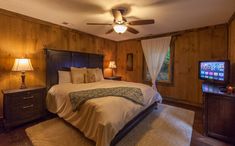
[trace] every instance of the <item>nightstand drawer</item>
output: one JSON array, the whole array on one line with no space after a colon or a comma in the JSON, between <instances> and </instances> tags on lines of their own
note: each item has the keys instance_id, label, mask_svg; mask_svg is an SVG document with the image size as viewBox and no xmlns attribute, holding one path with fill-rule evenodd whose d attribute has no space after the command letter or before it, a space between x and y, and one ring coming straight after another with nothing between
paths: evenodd
<instances>
[{"instance_id":1,"label":"nightstand drawer","mask_svg":"<svg viewBox=\"0 0 235 146\"><path fill-rule=\"evenodd\" d=\"M111 77L104 77L104 79L111 80L116 80L121 81L121 76L113 76Z\"/></svg>"},{"instance_id":2,"label":"nightstand drawer","mask_svg":"<svg viewBox=\"0 0 235 146\"><path fill-rule=\"evenodd\" d=\"M37 93L18 94L15 94L9 95L7 101L10 105L14 106L21 105L35 104L39 104L40 102L41 99L42 101L43 94L39 93L35 92Z\"/></svg>"},{"instance_id":3,"label":"nightstand drawer","mask_svg":"<svg viewBox=\"0 0 235 146\"><path fill-rule=\"evenodd\" d=\"M9 109L8 116L4 118L7 120L24 120L30 117L41 115L39 114L43 111L41 111L42 107L41 109L40 105L36 104L37 105L33 104L30 104L26 105L19 105L15 107Z\"/></svg>"},{"instance_id":4,"label":"nightstand drawer","mask_svg":"<svg viewBox=\"0 0 235 146\"><path fill-rule=\"evenodd\" d=\"M46 96L46 89L43 87L35 87L31 88L23 89L10 90L6 90L2 91L4 96L3 100L4 102L4 124L5 128L10 128L24 123L29 122L32 120L45 116L46 112L45 98Z\"/></svg>"}]
</instances>

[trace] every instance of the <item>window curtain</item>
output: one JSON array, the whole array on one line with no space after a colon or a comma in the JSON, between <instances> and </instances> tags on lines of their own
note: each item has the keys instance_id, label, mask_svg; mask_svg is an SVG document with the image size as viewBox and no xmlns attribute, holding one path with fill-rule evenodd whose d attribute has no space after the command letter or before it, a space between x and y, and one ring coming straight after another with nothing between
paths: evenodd
<instances>
[{"instance_id":1,"label":"window curtain","mask_svg":"<svg viewBox=\"0 0 235 146\"><path fill-rule=\"evenodd\" d=\"M143 40L141 40L141 42L144 54L148 69L151 77L153 89L157 90L156 86L156 82L158 75L159 74L163 63L166 56L167 52L170 47L171 37L160 37L162 38L158 38Z\"/></svg>"}]
</instances>

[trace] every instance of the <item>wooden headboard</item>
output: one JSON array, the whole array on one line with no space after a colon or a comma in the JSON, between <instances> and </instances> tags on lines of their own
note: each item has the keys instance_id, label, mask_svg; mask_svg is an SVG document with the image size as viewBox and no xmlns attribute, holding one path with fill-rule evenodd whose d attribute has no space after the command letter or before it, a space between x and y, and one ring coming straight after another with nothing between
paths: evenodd
<instances>
[{"instance_id":1,"label":"wooden headboard","mask_svg":"<svg viewBox=\"0 0 235 146\"><path fill-rule=\"evenodd\" d=\"M49 49L45 48L47 49L44 49L46 56L46 84L47 90L49 90L51 86L52 86L58 83L58 70L64 70L65 68L76 67L98 68L101 68L103 71L103 60L104 56L100 54L94 54L78 52L70 51L57 50Z\"/></svg>"}]
</instances>

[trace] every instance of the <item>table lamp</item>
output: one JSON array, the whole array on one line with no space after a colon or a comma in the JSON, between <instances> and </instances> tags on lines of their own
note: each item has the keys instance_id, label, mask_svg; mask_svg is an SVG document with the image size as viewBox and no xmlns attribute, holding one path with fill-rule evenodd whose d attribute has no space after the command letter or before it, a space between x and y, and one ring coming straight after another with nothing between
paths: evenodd
<instances>
[{"instance_id":1,"label":"table lamp","mask_svg":"<svg viewBox=\"0 0 235 146\"><path fill-rule=\"evenodd\" d=\"M32 71L33 69L30 59L24 58L20 58L22 59L15 59L14 66L13 64L12 71L19 71L21 72L21 76L22 82L20 88L20 89L24 89L27 88L25 84L25 72L28 71Z\"/></svg>"},{"instance_id":2,"label":"table lamp","mask_svg":"<svg viewBox=\"0 0 235 146\"><path fill-rule=\"evenodd\" d=\"M114 69L116 69L116 66L115 61L110 61L109 66L110 69L111 67L112 71L112 76L114 76Z\"/></svg>"}]
</instances>

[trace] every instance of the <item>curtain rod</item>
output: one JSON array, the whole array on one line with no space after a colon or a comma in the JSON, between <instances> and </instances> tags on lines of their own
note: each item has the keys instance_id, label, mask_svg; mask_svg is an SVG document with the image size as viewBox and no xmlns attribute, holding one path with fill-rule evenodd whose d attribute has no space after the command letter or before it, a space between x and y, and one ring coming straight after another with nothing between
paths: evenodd
<instances>
[{"instance_id":1,"label":"curtain rod","mask_svg":"<svg viewBox=\"0 0 235 146\"><path fill-rule=\"evenodd\" d=\"M173 36L171 37L177 36L183 34L180 32L176 32L174 33L170 33L158 35L149 36L145 37L138 38L137 40L143 40L157 38L162 37Z\"/></svg>"}]
</instances>

